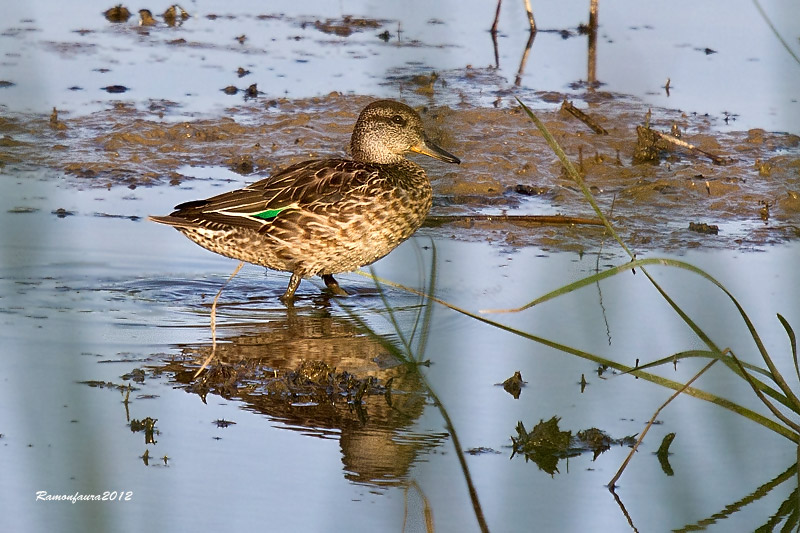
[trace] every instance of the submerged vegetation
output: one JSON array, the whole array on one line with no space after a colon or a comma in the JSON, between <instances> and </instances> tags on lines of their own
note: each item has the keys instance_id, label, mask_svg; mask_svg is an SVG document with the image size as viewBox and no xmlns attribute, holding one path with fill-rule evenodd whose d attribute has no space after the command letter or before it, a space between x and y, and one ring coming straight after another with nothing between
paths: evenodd
<instances>
[{"instance_id":1,"label":"submerged vegetation","mask_svg":"<svg viewBox=\"0 0 800 533\"><path fill-rule=\"evenodd\" d=\"M614 439L598 428L591 428L579 431L573 436L571 431L559 429L559 417L553 416L550 420L537 423L531 431L527 431L522 421L518 422L516 429L517 435L511 437L512 445L512 458L518 454L524 456L526 461L532 461L542 470L551 475L559 473L557 465L561 459L579 455L585 452L591 452L594 460L613 445L623 445L632 446L635 441L634 437L626 437L619 439Z\"/></svg>"}]
</instances>

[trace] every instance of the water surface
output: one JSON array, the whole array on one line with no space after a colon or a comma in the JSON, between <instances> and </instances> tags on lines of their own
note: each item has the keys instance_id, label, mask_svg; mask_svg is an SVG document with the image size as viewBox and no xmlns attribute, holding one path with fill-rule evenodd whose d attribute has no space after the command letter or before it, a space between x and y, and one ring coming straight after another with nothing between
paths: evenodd
<instances>
[{"instance_id":1,"label":"water surface","mask_svg":"<svg viewBox=\"0 0 800 533\"><path fill-rule=\"evenodd\" d=\"M319 282L303 281L294 310L279 304L289 276L248 265L227 286L219 299L215 379L191 380L202 359L211 352L210 305L236 263L202 250L174 231L144 221L178 203L232 189L304 157L342 155L357 108L372 97L393 97L427 108L426 122L466 163L457 171L423 162L434 178L437 213L591 214L537 135L513 136L528 125L512 98L517 94L544 113L578 160L579 145L594 179L595 192L642 257L668 256L700 266L723 283L745 308L779 368L797 389L789 342L776 313L797 329L800 323L796 197L798 144L792 135L745 132L749 128L797 133L797 68L750 5L707 4L704 12L607 2L600 6L598 90L586 88L586 42L575 29L587 15L584 2L536 7L539 26L573 33L539 32L519 86L513 84L527 37L522 6L505 1L500 24L498 68L488 33L495 5L441 3L426 11L420 6L299 4L261 13L242 3L183 6L193 15L181 27L111 24L100 14L111 5L94 2L71 7L44 3L11 5L0 39L7 87L0 88L3 135L0 172L0 333L0 465L4 531L264 528L277 531L366 530L425 530L423 493L439 532L479 529L451 436L426 382L446 409L462 446L483 514L492 531L545 530L664 531L697 526L718 531L746 531L785 518L781 506L796 489L797 446L788 439L708 402L682 395L663 411L612 494L605 488L630 449L622 445L560 459L552 473L510 449L520 420L528 430L556 415L562 430L601 429L614 439L638 434L672 391L469 318L439 305L434 306L421 367L401 366L386 346L410 335L422 305L415 295L386 285L386 301L396 310L397 332L373 281L353 273L338 280L353 295L342 301L322 295ZM519 306L560 286L629 260L600 230L581 226L501 226L480 222L427 227L374 266L377 276L412 287L427 287L435 264L437 297L471 311ZM630 366L705 346L638 272L622 274L518 314L484 315L513 328ZM649 271L720 348L731 348L743 361L764 366L737 312L720 290L690 273L652 266ZM738 161L721 169L691 154L670 155L653 167L634 166L626 147L616 165L614 144L626 142L650 106L661 129L676 121L707 148L733 152ZM717 364L696 385L769 417L747 384ZM566 95L617 125L609 140L598 140L553 111ZM336 395L323 387L279 388L305 361L321 361L338 372ZM377 21L380 27L344 35L320 31L315 23L341 22L346 14ZM130 501L36 501L38 490L53 495L130 494ZM767 9L779 31L790 38L796 7L784 2ZM702 360L657 368L659 375L684 383L701 369ZM667 433L675 433L668 474L653 454ZM517 400L498 385L518 371L527 383ZM222 93L224 86L255 84L261 93L254 100ZM695 220L719 223L719 236L691 233L685 226ZM519 183L547 189L531 197L508 191ZM763 200L775 203L767 221L758 216ZM119 95L100 90L114 83L131 89ZM237 158L250 154L255 168L247 171ZM195 142L180 144L180 131L195 135Z\"/></svg>"}]
</instances>

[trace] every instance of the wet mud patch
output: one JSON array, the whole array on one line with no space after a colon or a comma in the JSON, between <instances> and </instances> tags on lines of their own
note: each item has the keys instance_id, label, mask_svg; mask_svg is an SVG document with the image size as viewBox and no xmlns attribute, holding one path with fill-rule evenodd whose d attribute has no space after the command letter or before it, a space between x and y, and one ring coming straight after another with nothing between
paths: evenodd
<instances>
[{"instance_id":1,"label":"wet mud patch","mask_svg":"<svg viewBox=\"0 0 800 533\"><path fill-rule=\"evenodd\" d=\"M368 30L376 30L389 21L381 21L373 19L354 17L349 15L345 15L340 19L327 19L323 21L315 20L314 27L318 30L324 33L331 34L341 37L348 37L356 32Z\"/></svg>"},{"instance_id":2,"label":"wet mud patch","mask_svg":"<svg viewBox=\"0 0 800 533\"><path fill-rule=\"evenodd\" d=\"M557 100L552 93L539 94L538 114L585 178L607 216L616 222L624 237L639 251L651 249L679 250L688 247L753 248L800 237L800 136L754 129L746 132L715 132L713 119L667 110L651 110L628 98L600 92L588 94L581 110L592 122L580 121L574 113L543 103ZM225 116L192 120L166 120L158 106L139 107L122 102L101 112L75 117L56 111L49 117L9 113L0 119L0 161L6 170L45 167L66 173L71 184L88 187L177 185L193 178L203 178L202 171L186 172L188 167L226 167L244 176L239 186L306 159L346 156L352 126L359 112L373 98L335 94L302 100L259 99L229 108ZM546 248L578 250L599 244L605 237L601 227L540 225L515 215L554 214L591 218L591 209L531 122L511 98L501 98L504 106L487 108L467 104L417 106L434 141L464 160L457 169L426 160L421 161L431 175L435 196L433 216L456 217L453 222L423 231L470 239L488 239L516 246L535 244ZM658 135L643 149L641 131L646 126ZM471 219L469 215L506 214L506 219ZM438 83L442 76L433 76L417 83ZM696 232L702 227L717 226L718 232ZM683 145L661 140L666 136L679 139Z\"/></svg>"}]
</instances>

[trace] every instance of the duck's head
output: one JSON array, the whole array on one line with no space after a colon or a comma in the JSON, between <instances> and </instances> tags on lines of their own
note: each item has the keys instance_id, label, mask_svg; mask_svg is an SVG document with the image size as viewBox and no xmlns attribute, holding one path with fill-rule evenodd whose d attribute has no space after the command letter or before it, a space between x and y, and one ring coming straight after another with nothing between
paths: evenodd
<instances>
[{"instance_id":1,"label":"duck's head","mask_svg":"<svg viewBox=\"0 0 800 533\"><path fill-rule=\"evenodd\" d=\"M371 103L363 109L355 125L351 141L352 156L354 160L371 163L388 164L400 162L408 151L424 154L449 163L460 163L460 159L432 143L425 134L421 120L417 112L405 104L391 100L379 100Z\"/></svg>"}]
</instances>

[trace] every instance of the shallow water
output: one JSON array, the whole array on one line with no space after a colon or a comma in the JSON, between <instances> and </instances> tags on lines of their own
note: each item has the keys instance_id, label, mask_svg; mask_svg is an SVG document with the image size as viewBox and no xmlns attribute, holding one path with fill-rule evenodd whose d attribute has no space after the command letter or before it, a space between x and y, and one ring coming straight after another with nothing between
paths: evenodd
<instances>
[{"instance_id":1,"label":"shallow water","mask_svg":"<svg viewBox=\"0 0 800 533\"><path fill-rule=\"evenodd\" d=\"M73 5L53 2L17 3L5 7L5 26L0 33L0 49L6 50L3 79L16 85L0 89L0 102L15 110L50 111L53 106L78 114L103 109L109 101L135 101L165 108L166 114L218 114L223 106L236 105L243 93L228 98L220 91L231 84L243 90L254 82L267 98L322 96L332 91L395 97L400 89L403 98L415 104L428 101L431 94L404 82L410 74L438 72L445 75L450 85L438 101L450 105L462 101L484 105L510 98L529 36L522 2L506 2L501 11L496 61L489 30L495 14L495 2L428 2L416 0L396 5L374 2L343 4L324 2L283 3L272 9L240 1L184 7L193 17L176 27L167 26L154 7L159 24L140 28L138 6L128 5L134 15L124 24L111 24L101 14L112 5L98 0ZM599 5L599 33L597 43L597 78L609 92L636 96L650 105L709 116L720 130L746 130L752 128L800 133L800 103L797 98L800 70L752 3L705 2L702 7L688 0L661 6L607 0ZM582 0L535 6L539 30L515 94L525 99L532 91L556 91L581 99L587 79L587 37L578 33L578 25L588 23L588 2ZM799 11L795 2L784 0L763 5L769 21L797 55L794 23ZM376 22L378 28L357 28L346 37L323 26L327 22L339 23L347 15ZM494 67L492 88L475 93L467 66L477 69ZM125 85L129 92L109 95L100 89L112 85ZM236 72L239 67L251 72L240 79ZM389 31L386 42L376 36ZM662 88L671 79L670 94Z\"/></svg>"},{"instance_id":2,"label":"shallow water","mask_svg":"<svg viewBox=\"0 0 800 533\"><path fill-rule=\"evenodd\" d=\"M128 218L145 216L153 204L171 204L188 192L160 188L151 203L129 189L81 190L29 178L3 181L0 223L20 230L4 233L3 306L2 468L6 476L2 498L21 512L2 518L12 529L85 529L85 525L135 531L143 511L164 527L247 526L268 510L271 528L319 530L334 516L355 529L398 527L403 520L404 482L413 479L425 491L439 529L475 529L467 492L440 415L410 377L335 303L319 296L318 288L304 281L294 313L276 301L287 277L247 266L224 291L218 318L222 358L239 365L249 359L268 372L295 368L298 360L320 358L339 369L384 380L395 374L394 407L388 410L382 395L368 397L364 419L345 402L329 406L316 400L271 398L251 377L232 390L187 394L186 381L210 348L209 302L233 265L152 224ZM587 453L561 462L553 478L518 456L510 462L510 439L518 420L529 429L540 420L559 415L563 429L601 428L615 438L636 434L670 392L641 380L597 373L597 366L437 307L424 356L433 363L423 371L452 418L463 447L492 450L467 459L491 530L514 531L524 522L545 529L625 528L625 518L605 487L629 448L616 446L593 461ZM675 529L711 515L783 472L795 459L795 447L787 440L701 400L682 397L663 413L619 484L618 493L638 528ZM520 314L499 316L500 322L631 365L702 346L639 274L621 276ZM438 296L469 309L514 306L595 270L596 254L546 253L531 246L514 251L435 235ZM770 248L766 253L692 252L681 257L718 277L741 301L783 369L791 376L788 342L773 314L780 311L792 325L800 323L797 270L772 266L795 264L800 250L794 245ZM685 275L653 268L654 274L716 342L752 362L758 362L741 322L718 291ZM377 274L414 287L419 281L418 254L430 265L430 240L422 234L377 264ZM344 304L388 338L397 340L370 280L344 275L339 281L355 294ZM702 379L702 387L763 412L747 386L720 368ZM132 491L132 501L109 504L34 502L38 490L56 493ZM734 529L752 529L774 513L786 494L782 487L733 515ZM390 288L389 297L407 334L412 324L416 299ZM666 477L651 454L669 431L678 433L670 459L675 475ZM519 369L528 383L517 401L496 385ZM154 445L128 427L129 420L157 419ZM87 386L86 380L136 386L126 408L120 390ZM687 363L658 373L685 382L700 366ZM76 214L62 218L48 212L51 205L68 205ZM421 526L421 502L412 495L409 515ZM121 377L137 369L143 370L141 384ZM193 193L210 194L214 186L195 182ZM10 213L9 205L40 209L31 213ZM604 256L600 264L623 262L613 254ZM99 211L124 218L96 217ZM590 383L581 394L581 375ZM236 423L221 428L219 419ZM149 467L140 457L148 450Z\"/></svg>"},{"instance_id":3,"label":"shallow water","mask_svg":"<svg viewBox=\"0 0 800 533\"><path fill-rule=\"evenodd\" d=\"M643 257L668 256L693 263L719 279L743 305L784 376L797 388L789 342L774 313L800 328L796 197L798 148L795 136L741 131L752 127L797 133L796 102L782 84L798 75L759 23L748 26L762 49L740 53L735 31L753 15L725 9L725 32L697 32L707 18L636 10L613 2L600 5L602 99L567 85L584 77L585 39L542 32L537 38L518 94L512 84L527 35L521 5L505 2L501 21L500 70L484 69L495 60L487 33L493 10L439 8L418 18L367 3L356 15L381 20L381 28L342 37L320 32L313 22L342 16L340 6L292 7L265 18L235 3L201 12L178 28L111 25L99 13L111 5L92 3L70 11L42 3L14 16L0 37L13 87L0 88L4 138L0 173L0 288L0 473L0 528L7 531L265 528L279 531L364 530L425 530L424 503L411 481L425 494L437 531L477 531L475 515L446 424L422 376L445 407L464 451L482 510L492 531L544 530L665 531L697 525L716 531L748 531L768 522L797 486L795 470L763 496L758 489L797 464L797 447L787 439L711 403L683 395L664 409L612 494L605 488L630 449L616 444L596 458L588 451L560 460L553 476L510 450L519 420L528 428L557 415L562 430L601 429L616 439L639 433L672 391L571 355L435 305L419 372L398 364L380 340L401 343L374 282L352 273L338 280L353 295L341 301L322 295L319 282L303 281L293 311L278 303L289 277L248 265L224 288L217 311L218 374L196 383L190 377L211 349L210 305L236 263L202 250L172 230L144 221L180 202L216 194L258 178L236 164L241 154L252 156L257 175L310 156L342 154L354 115L369 97L327 95L331 90L394 97L429 106L426 123L465 163L459 170L422 161L434 179L436 214L513 212L523 214L590 214L536 135L518 141L509 133L529 125L511 106L514 93L533 100L577 160L578 146L597 146L613 160L615 143L625 143L649 105L680 109L654 111L666 131L675 119L708 149L737 152L738 163L721 168L687 154L673 155L652 168L631 165L626 147L619 173L584 154L599 195ZM414 288L427 286L435 259L437 297L471 311L518 306L561 286L628 259L599 230L578 226L506 226L477 222L428 227L374 266L377 275ZM636 270L515 314L482 315L512 327L631 366L704 346ZM720 348L730 347L742 360L763 366L737 312L717 288L689 273L653 266L648 269ZM585 140L579 125L551 111L544 90L578 97L618 127L609 141ZM336 395L311 386L282 390L303 360L321 360L366 388L360 403L343 381ZM717 363L696 386L768 415L746 384ZM421 307L417 296L386 286L402 335L409 336ZM583 2L572 11L543 5L537 15L541 27L573 27L586 16ZM251 69L265 95L250 101L218 91L229 83L245 86L232 72L241 65ZM650 41L662 44L646 64L654 73L631 81L625 58ZM76 502L36 501L36 493L124 496L130 501ZM700 360L657 369L654 373L685 383L703 366ZM674 475L667 475L653 454L665 435L676 432L669 459ZM769 98L753 99L747 86L777 70ZM685 230L690 219L719 223L720 236L702 236ZM714 178L706 197L681 182L699 171ZM434 69L442 75L432 94L408 76ZM516 400L499 385L517 371L527 383ZM519 183L548 188L546 194L520 197L507 191ZM758 217L759 199L776 199L767 222ZM374 34L399 26L402 38L383 43ZM133 88L119 97L98 90L114 82ZM155 420L153 434L132 430L131 421ZM667 75L677 86L667 100L659 88ZM669 60L703 90L662 67ZM721 74L735 68L743 85L737 88ZM766 178L753 162L769 158L772 170ZM45 114L57 106L60 117L52 130ZM524 169L519 157L528 150L534 169ZM351 67L375 60L382 70ZM343 64L353 75L330 77ZM192 142L180 142L181 130L194 133ZM191 93L174 80L193 79ZM725 124L723 109L740 115ZM178 36L193 44L167 44ZM650 188L624 182L641 178Z\"/></svg>"}]
</instances>

